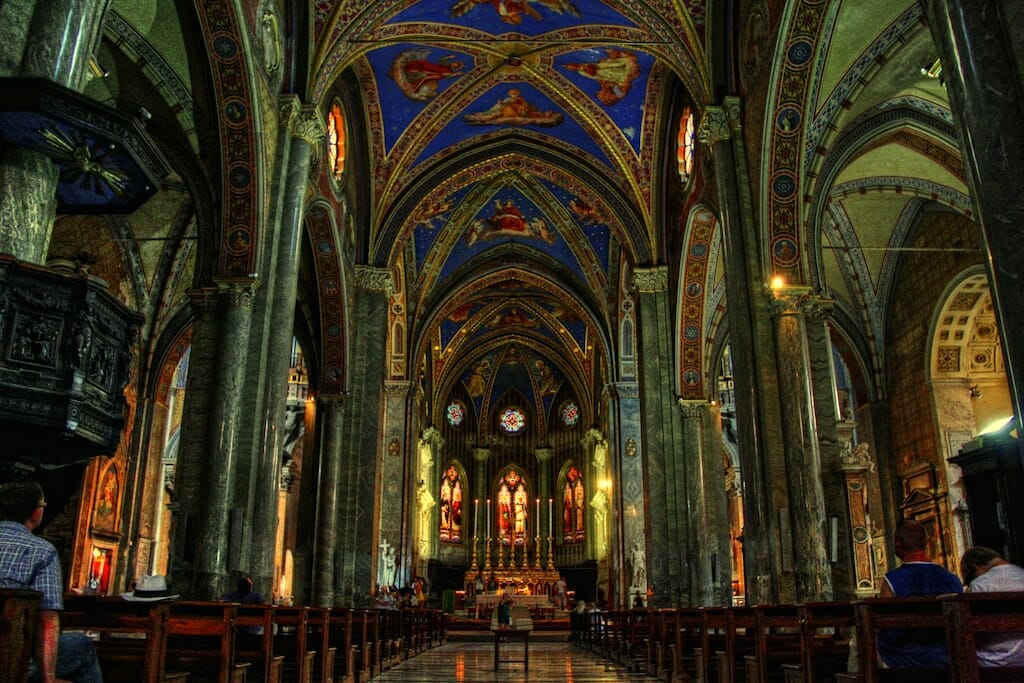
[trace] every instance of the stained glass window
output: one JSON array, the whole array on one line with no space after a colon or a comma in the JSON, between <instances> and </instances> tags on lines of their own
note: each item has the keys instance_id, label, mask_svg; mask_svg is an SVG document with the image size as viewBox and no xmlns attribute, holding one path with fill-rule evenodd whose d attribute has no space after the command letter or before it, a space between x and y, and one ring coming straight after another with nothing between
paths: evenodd
<instances>
[{"instance_id":1,"label":"stained glass window","mask_svg":"<svg viewBox=\"0 0 1024 683\"><path fill-rule=\"evenodd\" d=\"M461 543L462 521L462 485L459 471L454 464L450 464L445 471L441 484L440 493L440 541L447 543Z\"/></svg>"},{"instance_id":2,"label":"stained glass window","mask_svg":"<svg viewBox=\"0 0 1024 683\"><path fill-rule=\"evenodd\" d=\"M582 543L585 539L585 490L582 475L576 466L571 466L566 475L563 493L563 544L570 544Z\"/></svg>"},{"instance_id":3,"label":"stained glass window","mask_svg":"<svg viewBox=\"0 0 1024 683\"><path fill-rule=\"evenodd\" d=\"M524 546L528 535L529 523L529 498L526 487L520 474L514 470L510 470L502 479L497 493L498 533L499 542L504 545Z\"/></svg>"},{"instance_id":4,"label":"stained glass window","mask_svg":"<svg viewBox=\"0 0 1024 683\"><path fill-rule=\"evenodd\" d=\"M579 411L575 401L566 401L561 408L561 417L563 424L567 427L572 427L578 422L579 416Z\"/></svg>"},{"instance_id":5,"label":"stained glass window","mask_svg":"<svg viewBox=\"0 0 1024 683\"><path fill-rule=\"evenodd\" d=\"M448 405L446 413L447 420L452 426L456 427L460 426L464 419L465 415L465 409L461 402L457 401L453 401Z\"/></svg>"},{"instance_id":6,"label":"stained glass window","mask_svg":"<svg viewBox=\"0 0 1024 683\"><path fill-rule=\"evenodd\" d=\"M345 122L340 102L334 101L331 106L327 122L328 161L330 174L335 181L340 180L344 173L346 155Z\"/></svg>"},{"instance_id":7,"label":"stained glass window","mask_svg":"<svg viewBox=\"0 0 1024 683\"><path fill-rule=\"evenodd\" d=\"M677 142L677 160L678 170L681 182L685 184L691 176L694 168L695 140L695 131L692 110L688 107L684 109L680 121Z\"/></svg>"},{"instance_id":8,"label":"stained glass window","mask_svg":"<svg viewBox=\"0 0 1024 683\"><path fill-rule=\"evenodd\" d=\"M506 432L510 434L514 434L519 432L525 427L526 421L524 413L519 408L511 407L503 411L500 417L499 422L500 427Z\"/></svg>"}]
</instances>

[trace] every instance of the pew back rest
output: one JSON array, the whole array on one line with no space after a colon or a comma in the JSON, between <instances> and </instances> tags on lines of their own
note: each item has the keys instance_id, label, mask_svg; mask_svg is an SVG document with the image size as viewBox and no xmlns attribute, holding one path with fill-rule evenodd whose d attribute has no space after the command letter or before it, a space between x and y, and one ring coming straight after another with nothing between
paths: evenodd
<instances>
[{"instance_id":1,"label":"pew back rest","mask_svg":"<svg viewBox=\"0 0 1024 683\"><path fill-rule=\"evenodd\" d=\"M34 636L38 618L38 608L42 593L34 591L15 589L0 589L0 683L20 683L26 679L29 660L33 651Z\"/></svg>"},{"instance_id":2,"label":"pew back rest","mask_svg":"<svg viewBox=\"0 0 1024 683\"><path fill-rule=\"evenodd\" d=\"M166 644L169 604L165 602L133 602L114 597L80 596L67 596L64 601L64 610L61 616L62 631L86 631L94 640L98 657L108 681L142 681L146 683L158 683L163 680L166 664Z\"/></svg>"}]
</instances>

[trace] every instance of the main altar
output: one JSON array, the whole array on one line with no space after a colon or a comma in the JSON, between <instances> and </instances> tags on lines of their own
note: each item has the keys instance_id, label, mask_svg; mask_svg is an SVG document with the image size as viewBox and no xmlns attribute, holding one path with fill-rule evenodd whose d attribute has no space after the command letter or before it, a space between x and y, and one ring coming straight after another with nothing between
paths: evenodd
<instances>
[{"instance_id":1,"label":"main altar","mask_svg":"<svg viewBox=\"0 0 1024 683\"><path fill-rule=\"evenodd\" d=\"M464 574L464 586L466 598L474 600L476 617L480 617L481 608L487 611L498 603L506 591L511 594L513 605L534 608L547 607L554 604L560 575L553 562L553 537L548 535L547 564L542 562L542 537L536 536L533 543L503 543L498 539L484 538L484 561L481 566L478 562L475 538L472 567ZM484 587L483 591L478 591L477 584L478 577ZM496 552L496 558L492 563L492 546Z\"/></svg>"}]
</instances>

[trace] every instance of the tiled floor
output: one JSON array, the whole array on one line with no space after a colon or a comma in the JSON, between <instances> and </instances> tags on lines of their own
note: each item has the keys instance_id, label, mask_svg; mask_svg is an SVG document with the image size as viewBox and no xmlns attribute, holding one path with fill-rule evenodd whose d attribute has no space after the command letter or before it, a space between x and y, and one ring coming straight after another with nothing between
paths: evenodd
<instances>
[{"instance_id":1,"label":"tiled floor","mask_svg":"<svg viewBox=\"0 0 1024 683\"><path fill-rule=\"evenodd\" d=\"M658 680L641 674L631 673L567 642L537 641L531 639L528 672L520 661L500 662L498 671L494 670L494 647L492 642L450 642L441 647L428 650L370 679L370 683L476 683L480 682L507 683L546 683L550 682L581 683L608 683L618 681L653 681ZM523 643L516 641L502 646L501 659L523 660Z\"/></svg>"}]
</instances>

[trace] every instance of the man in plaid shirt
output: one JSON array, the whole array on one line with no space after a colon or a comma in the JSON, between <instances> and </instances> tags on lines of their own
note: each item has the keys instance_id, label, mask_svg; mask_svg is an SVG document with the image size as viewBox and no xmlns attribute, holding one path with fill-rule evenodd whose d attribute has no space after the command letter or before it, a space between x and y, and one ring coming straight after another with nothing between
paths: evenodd
<instances>
[{"instance_id":1,"label":"man in plaid shirt","mask_svg":"<svg viewBox=\"0 0 1024 683\"><path fill-rule=\"evenodd\" d=\"M56 550L49 542L34 535L33 531L41 524L46 504L42 489L36 481L19 480L0 484L0 587L42 591L37 628L34 659L30 666L29 681L47 683L103 683L93 643L83 633L60 634L59 613L63 608L61 570Z\"/></svg>"}]
</instances>

